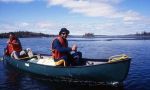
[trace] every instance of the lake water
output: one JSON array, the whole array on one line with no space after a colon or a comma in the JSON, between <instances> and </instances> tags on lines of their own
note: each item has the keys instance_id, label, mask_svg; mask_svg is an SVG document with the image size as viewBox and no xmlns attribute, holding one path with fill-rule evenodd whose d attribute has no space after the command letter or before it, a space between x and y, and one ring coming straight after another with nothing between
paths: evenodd
<instances>
[{"instance_id":1,"label":"lake water","mask_svg":"<svg viewBox=\"0 0 150 90\"><path fill-rule=\"evenodd\" d=\"M55 82L55 85L53 82L49 81L43 79L24 72L20 72L15 70L15 69L8 66L4 65L2 61L0 61L0 90L88 90L100 90L104 89L115 90L150 90L150 44L150 40L114 40L110 41L105 38L93 38L89 39L83 38L69 38L69 46L70 46L76 43L78 46L78 50L82 52L83 53L83 57L90 58L108 58L111 56L119 54L126 54L132 58L130 70L128 76L125 81L124 81L122 86L106 86L102 85L96 86L80 86L81 82L76 85L69 84L65 85L64 84L64 83ZM49 50L52 39L53 38L20 38L23 48L30 48L35 52L50 54ZM0 57L2 57L3 53L3 49L6 45L6 43L7 39L0 39Z\"/></svg>"}]
</instances>

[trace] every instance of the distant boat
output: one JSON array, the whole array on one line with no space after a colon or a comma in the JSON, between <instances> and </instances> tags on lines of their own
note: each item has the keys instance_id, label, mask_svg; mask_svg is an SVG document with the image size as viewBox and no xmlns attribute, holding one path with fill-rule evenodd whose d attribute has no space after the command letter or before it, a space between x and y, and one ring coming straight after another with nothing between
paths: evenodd
<instances>
[{"instance_id":1,"label":"distant boat","mask_svg":"<svg viewBox=\"0 0 150 90\"><path fill-rule=\"evenodd\" d=\"M131 58L122 58L118 60L112 59L111 61L107 61L110 59L89 59L83 58L82 61L82 65L74 66L65 66L67 67L62 66L58 66L41 64L37 63L38 61L38 59L32 60L28 59L28 58L24 60L18 60L11 58L8 56L4 56L3 58L4 60L7 64L17 68L21 70L23 70L32 73L45 76L57 78L69 78L77 80L91 81L102 82L120 82L124 81L128 74L129 69L130 65ZM45 59L49 58L49 56L43 55L40 56L43 57L39 60Z\"/></svg>"}]
</instances>

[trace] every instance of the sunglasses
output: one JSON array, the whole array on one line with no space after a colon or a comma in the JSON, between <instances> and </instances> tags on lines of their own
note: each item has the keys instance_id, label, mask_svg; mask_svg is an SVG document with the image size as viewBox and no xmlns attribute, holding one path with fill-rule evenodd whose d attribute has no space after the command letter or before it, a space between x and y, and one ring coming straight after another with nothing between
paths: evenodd
<instances>
[{"instance_id":1,"label":"sunglasses","mask_svg":"<svg viewBox=\"0 0 150 90\"><path fill-rule=\"evenodd\" d=\"M60 33L63 35L69 35L66 33Z\"/></svg>"}]
</instances>

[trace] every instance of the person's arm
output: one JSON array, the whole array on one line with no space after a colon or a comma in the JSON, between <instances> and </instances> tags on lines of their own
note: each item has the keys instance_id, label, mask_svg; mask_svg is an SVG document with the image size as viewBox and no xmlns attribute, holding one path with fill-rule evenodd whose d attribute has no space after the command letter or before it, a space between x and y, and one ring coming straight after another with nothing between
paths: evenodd
<instances>
[{"instance_id":1,"label":"person's arm","mask_svg":"<svg viewBox=\"0 0 150 90\"><path fill-rule=\"evenodd\" d=\"M62 53L65 53L73 51L72 50L72 48L68 47L63 47L60 42L56 39L53 41L53 49L55 49Z\"/></svg>"}]
</instances>

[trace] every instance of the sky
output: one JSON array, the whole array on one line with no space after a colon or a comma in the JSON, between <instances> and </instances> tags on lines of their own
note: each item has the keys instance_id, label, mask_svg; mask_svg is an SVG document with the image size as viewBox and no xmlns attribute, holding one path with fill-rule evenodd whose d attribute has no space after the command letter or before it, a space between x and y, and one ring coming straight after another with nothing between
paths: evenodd
<instances>
[{"instance_id":1,"label":"sky","mask_svg":"<svg viewBox=\"0 0 150 90\"><path fill-rule=\"evenodd\" d=\"M48 34L58 34L61 28L66 28L71 31L70 32L71 35L82 35L86 33L93 33L96 35L119 35L134 34L138 32L144 32L142 31L150 32L150 10L149 12L150 4L150 0L0 0L0 33L18 31L25 31L38 32Z\"/></svg>"}]
</instances>

